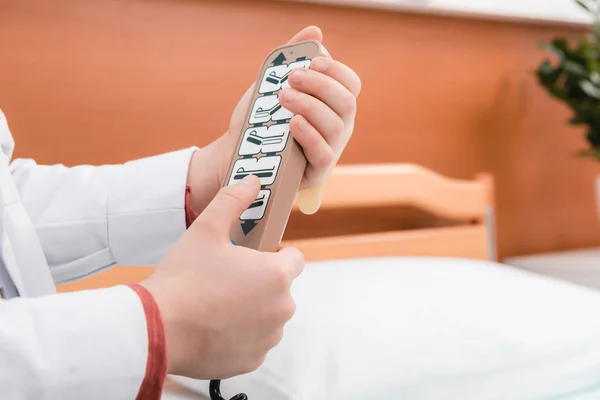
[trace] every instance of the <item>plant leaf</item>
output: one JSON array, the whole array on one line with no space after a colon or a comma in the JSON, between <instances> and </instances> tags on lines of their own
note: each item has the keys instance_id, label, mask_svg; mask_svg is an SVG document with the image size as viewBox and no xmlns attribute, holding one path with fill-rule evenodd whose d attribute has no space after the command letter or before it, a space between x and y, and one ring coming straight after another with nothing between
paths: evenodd
<instances>
[{"instance_id":1,"label":"plant leaf","mask_svg":"<svg viewBox=\"0 0 600 400\"><path fill-rule=\"evenodd\" d=\"M559 63L562 63L566 57L565 53L567 49L564 48L562 43L559 43L558 47L555 43L552 42L541 42L543 43L539 43L539 47L543 50L548 51L546 52L553 53L557 58Z\"/></svg>"},{"instance_id":2,"label":"plant leaf","mask_svg":"<svg viewBox=\"0 0 600 400\"><path fill-rule=\"evenodd\" d=\"M562 50L561 50L555 46L552 42L542 42L538 44L540 48L551 52L555 52L562 53Z\"/></svg>"},{"instance_id":3,"label":"plant leaf","mask_svg":"<svg viewBox=\"0 0 600 400\"><path fill-rule=\"evenodd\" d=\"M588 73L585 67L575 62L570 60L566 60L563 65L565 70L570 73L577 76L582 78L588 76Z\"/></svg>"},{"instance_id":4,"label":"plant leaf","mask_svg":"<svg viewBox=\"0 0 600 400\"><path fill-rule=\"evenodd\" d=\"M576 3L587 11L590 12L591 12L591 11L587 4L586 4L581 0L576 0Z\"/></svg>"},{"instance_id":5,"label":"plant leaf","mask_svg":"<svg viewBox=\"0 0 600 400\"><path fill-rule=\"evenodd\" d=\"M584 124L587 122L579 116L575 116L568 120L569 125L579 125Z\"/></svg>"},{"instance_id":6,"label":"plant leaf","mask_svg":"<svg viewBox=\"0 0 600 400\"><path fill-rule=\"evenodd\" d=\"M600 42L600 21L596 20L593 25L593 31L595 38L596 43Z\"/></svg>"},{"instance_id":7,"label":"plant leaf","mask_svg":"<svg viewBox=\"0 0 600 400\"><path fill-rule=\"evenodd\" d=\"M559 51L565 53L569 53L569 45L567 39L562 37L556 37L558 38L554 38L551 42L551 44L555 49L555 51Z\"/></svg>"},{"instance_id":8,"label":"plant leaf","mask_svg":"<svg viewBox=\"0 0 600 400\"><path fill-rule=\"evenodd\" d=\"M600 99L600 89L591 82L588 80L582 80L579 84L580 88L588 95L596 99Z\"/></svg>"}]
</instances>

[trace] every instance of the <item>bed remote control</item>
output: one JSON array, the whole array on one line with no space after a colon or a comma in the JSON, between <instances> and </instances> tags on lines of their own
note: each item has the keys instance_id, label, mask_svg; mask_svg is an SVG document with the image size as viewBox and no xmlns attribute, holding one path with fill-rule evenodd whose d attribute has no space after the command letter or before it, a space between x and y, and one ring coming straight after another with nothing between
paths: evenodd
<instances>
[{"instance_id":1,"label":"bed remote control","mask_svg":"<svg viewBox=\"0 0 600 400\"><path fill-rule=\"evenodd\" d=\"M279 104L278 93L282 88L289 87L288 76L294 68L309 68L312 59L318 56L330 56L318 41L305 41L276 48L266 59L260 71L251 103L224 185L234 184L249 174L257 175L261 182L261 189L256 199L242 215L231 233L232 243L262 251L277 252L291 212L307 162L302 149L290 134L290 119L295 115Z\"/></svg>"},{"instance_id":2,"label":"bed remote control","mask_svg":"<svg viewBox=\"0 0 600 400\"><path fill-rule=\"evenodd\" d=\"M316 56L330 56L318 41L305 41L276 48L266 59L259 73L250 107L240 134L223 186L235 184L248 175L255 175L260 179L261 189L256 198L240 217L239 223L234 226L231 233L231 240L234 244L266 252L274 252L278 250L306 167L307 161L301 148L291 135L290 128L290 121L294 114L279 104L278 93L282 88L289 87L288 76L294 68L309 68L312 61ZM210 380L209 391L211 400L224 400L220 391L220 380ZM229 400L247 400L247 395L240 393Z\"/></svg>"}]
</instances>

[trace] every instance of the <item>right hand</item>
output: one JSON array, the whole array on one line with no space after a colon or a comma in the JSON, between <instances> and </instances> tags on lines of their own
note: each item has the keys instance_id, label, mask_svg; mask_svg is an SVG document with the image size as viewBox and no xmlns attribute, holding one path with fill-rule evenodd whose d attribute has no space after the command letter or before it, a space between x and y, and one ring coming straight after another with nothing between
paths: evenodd
<instances>
[{"instance_id":1,"label":"right hand","mask_svg":"<svg viewBox=\"0 0 600 400\"><path fill-rule=\"evenodd\" d=\"M291 296L291 284L304 268L304 258L298 250L286 247L275 253L264 253L231 244L230 239L231 229L258 194L260 187L259 179L251 175L239 183L223 188L189 228L148 278L140 283L151 292L161 312L165 328L168 357L168 373L198 379L224 379L255 370L262 365L268 352L281 341L284 325L294 314L295 304Z\"/></svg>"}]
</instances>

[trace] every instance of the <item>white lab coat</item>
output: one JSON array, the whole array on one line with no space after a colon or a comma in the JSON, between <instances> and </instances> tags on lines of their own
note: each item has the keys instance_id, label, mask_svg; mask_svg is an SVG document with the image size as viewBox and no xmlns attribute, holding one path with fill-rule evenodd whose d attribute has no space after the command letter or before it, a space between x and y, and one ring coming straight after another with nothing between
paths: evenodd
<instances>
[{"instance_id":1,"label":"white lab coat","mask_svg":"<svg viewBox=\"0 0 600 400\"><path fill-rule=\"evenodd\" d=\"M0 110L0 256L20 296L9 300L0 300L0 400L47 400L135 399L145 373L148 345L145 315L139 297L127 286L74 293L56 294L55 284L82 278L115 265L156 265L169 248L185 230L185 187L189 162L195 147L126 163L122 165L66 167L62 165L42 166L29 159L12 160L14 141L4 116Z\"/></svg>"}]
</instances>

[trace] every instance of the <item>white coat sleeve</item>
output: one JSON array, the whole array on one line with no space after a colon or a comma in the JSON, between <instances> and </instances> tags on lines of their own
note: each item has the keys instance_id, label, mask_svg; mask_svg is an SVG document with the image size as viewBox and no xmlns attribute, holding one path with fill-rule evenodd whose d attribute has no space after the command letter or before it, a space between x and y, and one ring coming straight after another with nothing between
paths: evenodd
<instances>
[{"instance_id":1,"label":"white coat sleeve","mask_svg":"<svg viewBox=\"0 0 600 400\"><path fill-rule=\"evenodd\" d=\"M98 166L84 165L69 167L62 165L39 165L31 159L17 159L11 162L11 172L22 202L32 220L40 239L55 282L62 283L83 278L115 265L132 265L155 266L185 230L185 193L189 163L195 147L132 161L123 164Z\"/></svg>"},{"instance_id":2,"label":"white coat sleeve","mask_svg":"<svg viewBox=\"0 0 600 400\"><path fill-rule=\"evenodd\" d=\"M110 288L52 295L44 297L28 298L17 298L0 302L0 385L0 398L7 400L28 399L51 400L93 400L97 399L134 400L139 393L146 374L149 341L143 304L135 291L125 286L115 286Z\"/></svg>"}]
</instances>

